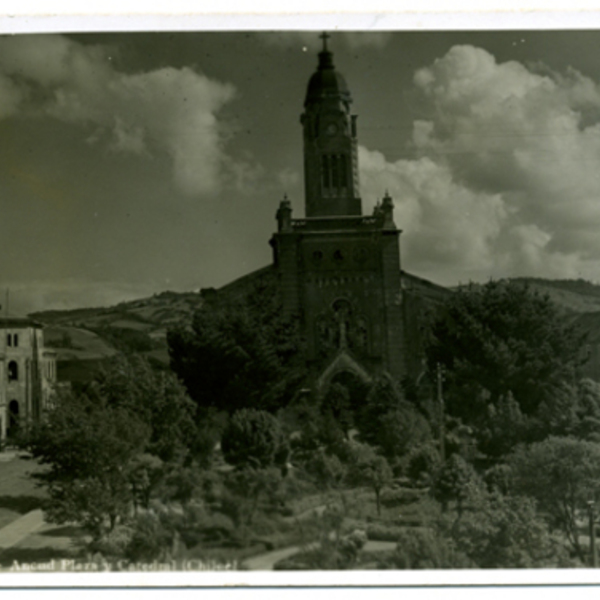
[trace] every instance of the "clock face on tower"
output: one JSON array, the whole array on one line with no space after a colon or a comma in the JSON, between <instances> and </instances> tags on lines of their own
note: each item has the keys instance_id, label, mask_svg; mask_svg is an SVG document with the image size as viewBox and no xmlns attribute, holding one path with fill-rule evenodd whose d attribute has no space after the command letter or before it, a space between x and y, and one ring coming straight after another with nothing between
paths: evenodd
<instances>
[{"instance_id":1,"label":"clock face on tower","mask_svg":"<svg viewBox=\"0 0 600 600\"><path fill-rule=\"evenodd\" d=\"M332 136L336 134L338 129L336 124L332 123L329 123L326 128L326 134L330 136Z\"/></svg>"}]
</instances>

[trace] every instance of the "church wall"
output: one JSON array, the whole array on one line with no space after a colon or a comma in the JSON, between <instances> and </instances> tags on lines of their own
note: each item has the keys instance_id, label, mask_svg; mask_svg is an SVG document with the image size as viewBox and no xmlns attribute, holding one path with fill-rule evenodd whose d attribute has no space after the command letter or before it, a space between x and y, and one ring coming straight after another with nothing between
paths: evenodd
<instances>
[{"instance_id":1,"label":"church wall","mask_svg":"<svg viewBox=\"0 0 600 600\"><path fill-rule=\"evenodd\" d=\"M308 351L310 360L316 361L331 357L340 348L339 329L334 309L335 301L348 301L351 313L349 317L348 348L359 357L372 363L380 363L385 350L384 333L378 308L383 303L382 278L372 238L368 235L346 235L332 234L312 237L302 243L302 303L308 339Z\"/></svg>"},{"instance_id":2,"label":"church wall","mask_svg":"<svg viewBox=\"0 0 600 600\"><path fill-rule=\"evenodd\" d=\"M397 230L383 232L381 240L381 266L383 282L385 318L387 369L397 379L401 379L405 374L405 364L407 349L405 342L403 317L401 299L400 270L400 261L398 237L399 233Z\"/></svg>"}]
</instances>

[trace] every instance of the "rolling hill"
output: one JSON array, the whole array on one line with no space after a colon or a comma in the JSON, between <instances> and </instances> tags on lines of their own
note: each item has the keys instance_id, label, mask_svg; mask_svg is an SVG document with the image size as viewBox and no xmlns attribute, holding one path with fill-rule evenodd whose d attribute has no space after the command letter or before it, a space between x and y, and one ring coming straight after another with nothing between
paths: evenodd
<instances>
[{"instance_id":1,"label":"rolling hill","mask_svg":"<svg viewBox=\"0 0 600 600\"><path fill-rule=\"evenodd\" d=\"M194 311L202 304L202 294L193 292L178 293L167 291L151 297L118 304L112 307L86 308L70 310L53 310L33 313L29 316L45 325L44 332L46 346L53 348L57 353L58 371L59 380L86 380L104 360L120 351L136 352L166 364L168 360L166 333L169 328L190 322Z\"/></svg>"},{"instance_id":2,"label":"rolling hill","mask_svg":"<svg viewBox=\"0 0 600 600\"><path fill-rule=\"evenodd\" d=\"M202 305L203 293L191 292L178 293L167 291L151 297L123 303L110 307L88 308L60 311L55 310L33 313L29 316L44 324L46 345L57 350L60 380L86 379L102 361L120 351L138 352L165 365L168 361L166 334L169 328L190 322L194 311ZM600 345L600 286L582 279L570 280L554 280L538 278L517 278L513 280L521 282L537 292L547 295L564 310L566 318L573 320L589 333L589 344Z\"/></svg>"}]
</instances>

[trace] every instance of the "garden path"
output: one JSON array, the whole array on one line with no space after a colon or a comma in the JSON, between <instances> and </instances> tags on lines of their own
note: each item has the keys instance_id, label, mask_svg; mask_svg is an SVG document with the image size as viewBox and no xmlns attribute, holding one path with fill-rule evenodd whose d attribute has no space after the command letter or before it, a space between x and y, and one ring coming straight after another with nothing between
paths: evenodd
<instances>
[{"instance_id":1,"label":"garden path","mask_svg":"<svg viewBox=\"0 0 600 600\"><path fill-rule=\"evenodd\" d=\"M14 546L39 529L45 524L42 510L36 509L25 514L8 524L0 530L0 550L4 550Z\"/></svg>"},{"instance_id":2,"label":"garden path","mask_svg":"<svg viewBox=\"0 0 600 600\"><path fill-rule=\"evenodd\" d=\"M301 546L294 546L273 551L244 560L244 566L249 570L273 570L275 564L280 561L293 555L301 551ZM397 546L396 542L380 541L368 541L363 548L363 552L388 551L394 550Z\"/></svg>"}]
</instances>

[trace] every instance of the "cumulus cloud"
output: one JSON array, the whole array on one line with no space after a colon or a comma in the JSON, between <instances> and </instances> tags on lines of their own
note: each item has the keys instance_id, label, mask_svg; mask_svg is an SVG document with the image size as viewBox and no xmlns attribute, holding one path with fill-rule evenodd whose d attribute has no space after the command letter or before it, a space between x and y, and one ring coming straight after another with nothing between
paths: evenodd
<instances>
[{"instance_id":1,"label":"cumulus cloud","mask_svg":"<svg viewBox=\"0 0 600 600\"><path fill-rule=\"evenodd\" d=\"M301 179L300 174L297 170L289 168L285 168L280 171L277 175L277 181L280 188L284 190L288 193L289 191L298 187Z\"/></svg>"},{"instance_id":2,"label":"cumulus cloud","mask_svg":"<svg viewBox=\"0 0 600 600\"><path fill-rule=\"evenodd\" d=\"M132 74L124 73L113 67L110 47L85 46L62 36L17 36L0 38L0 117L7 117L20 112L49 115L66 122L85 125L95 130L88 138L92 142L104 141L114 151L138 154L166 153L172 164L174 180L181 190L190 195L214 192L219 187L226 159L223 127L218 118L219 110L233 98L235 91L232 85L213 80L190 68L164 68L152 71Z\"/></svg>"},{"instance_id":3,"label":"cumulus cloud","mask_svg":"<svg viewBox=\"0 0 600 600\"><path fill-rule=\"evenodd\" d=\"M418 159L390 163L377 153L361 150L364 191L381 197L382 182L396 194L398 224L407 231L404 248L414 267L454 265L462 274L478 278L507 275L584 276L600 279L600 269L594 266L600 255L600 169L600 87L595 82L572 69L560 75L547 69L529 68L517 62L498 63L487 51L469 46L457 46L428 67L417 71L414 80L430 116L414 124L412 142Z\"/></svg>"},{"instance_id":4,"label":"cumulus cloud","mask_svg":"<svg viewBox=\"0 0 600 600\"><path fill-rule=\"evenodd\" d=\"M406 261L428 271L439 269L440 264L460 265L465 271L474 272L486 268L492 259L491 246L509 217L508 211L500 195L489 193L477 193L455 182L450 168L425 157L415 160L401 160L390 164L381 153L367 150L361 147L359 151L359 162L361 169L362 186L369 199L380 198L386 190L395 200L397 224L404 230L403 249Z\"/></svg>"}]
</instances>

